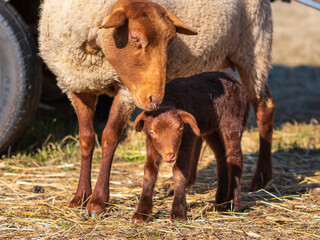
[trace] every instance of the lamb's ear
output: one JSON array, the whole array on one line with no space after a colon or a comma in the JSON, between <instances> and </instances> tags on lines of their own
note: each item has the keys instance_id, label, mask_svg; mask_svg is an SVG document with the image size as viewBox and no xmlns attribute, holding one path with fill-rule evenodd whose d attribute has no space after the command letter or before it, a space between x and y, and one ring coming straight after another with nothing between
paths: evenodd
<instances>
[{"instance_id":1,"label":"lamb's ear","mask_svg":"<svg viewBox=\"0 0 320 240\"><path fill-rule=\"evenodd\" d=\"M194 117L190 114L184 111L180 110L178 112L181 118L184 122L185 123L189 124L193 130L195 134L195 135L200 136L200 131L196 121Z\"/></svg>"},{"instance_id":2,"label":"lamb's ear","mask_svg":"<svg viewBox=\"0 0 320 240\"><path fill-rule=\"evenodd\" d=\"M146 114L143 112L139 114L136 118L134 124L135 129L137 132L141 132L143 130L144 124L144 123L147 118Z\"/></svg>"},{"instance_id":3,"label":"lamb's ear","mask_svg":"<svg viewBox=\"0 0 320 240\"><path fill-rule=\"evenodd\" d=\"M112 12L113 13L106 18L105 19L100 27L101 28L112 28L119 27L124 25L127 19L127 17L124 10L120 8L116 10Z\"/></svg>"},{"instance_id":4,"label":"lamb's ear","mask_svg":"<svg viewBox=\"0 0 320 240\"><path fill-rule=\"evenodd\" d=\"M198 33L194 30L183 23L184 22L172 13L167 10L167 15L171 20L174 24L176 28L176 32L179 33L187 35L197 35Z\"/></svg>"}]
</instances>

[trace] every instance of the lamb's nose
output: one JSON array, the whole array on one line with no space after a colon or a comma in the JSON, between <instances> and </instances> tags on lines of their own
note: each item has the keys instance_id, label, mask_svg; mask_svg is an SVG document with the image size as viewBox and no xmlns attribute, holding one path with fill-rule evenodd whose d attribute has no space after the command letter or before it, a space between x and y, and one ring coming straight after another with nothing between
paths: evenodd
<instances>
[{"instance_id":1,"label":"lamb's nose","mask_svg":"<svg viewBox=\"0 0 320 240\"><path fill-rule=\"evenodd\" d=\"M175 157L175 153L167 153L166 155L166 159L164 159L168 162L172 162L173 161Z\"/></svg>"}]
</instances>

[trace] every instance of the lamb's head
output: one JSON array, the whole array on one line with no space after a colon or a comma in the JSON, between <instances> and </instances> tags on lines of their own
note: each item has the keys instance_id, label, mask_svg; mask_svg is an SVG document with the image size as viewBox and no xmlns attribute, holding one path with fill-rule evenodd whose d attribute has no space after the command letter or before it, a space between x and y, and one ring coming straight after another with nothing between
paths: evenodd
<instances>
[{"instance_id":1,"label":"lamb's head","mask_svg":"<svg viewBox=\"0 0 320 240\"><path fill-rule=\"evenodd\" d=\"M163 98L166 79L166 71L167 53L168 45L177 33L192 35L197 33L185 25L180 19L158 4L145 0L120 0L115 4L112 12L102 24L101 46L106 58L118 73L123 83L129 90L137 106L145 110L153 110L159 107Z\"/></svg>"},{"instance_id":2,"label":"lamb's head","mask_svg":"<svg viewBox=\"0 0 320 240\"><path fill-rule=\"evenodd\" d=\"M135 123L135 129L139 132L143 130L147 135L148 141L152 141L151 142L156 150L161 156L163 160L170 163L175 161L178 155L182 137L184 130L185 124L189 124L196 135L200 137L200 131L196 122L195 118L190 114L184 111L175 109L167 108L160 107L158 110L149 112L143 112L136 118Z\"/></svg>"}]
</instances>

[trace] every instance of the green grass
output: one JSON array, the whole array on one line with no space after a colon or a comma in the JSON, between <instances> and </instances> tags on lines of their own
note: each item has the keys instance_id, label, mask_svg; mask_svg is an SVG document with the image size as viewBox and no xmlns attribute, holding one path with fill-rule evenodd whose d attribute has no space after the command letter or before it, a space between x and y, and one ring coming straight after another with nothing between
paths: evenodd
<instances>
[{"instance_id":1,"label":"green grass","mask_svg":"<svg viewBox=\"0 0 320 240\"><path fill-rule=\"evenodd\" d=\"M76 136L78 130L76 118L72 116L57 115L51 114L47 114L44 112L39 111L36 115L29 128L19 140L15 146L13 150L24 151L32 151L37 148L42 146L46 146L50 142L54 142L58 143L60 142L65 143L65 137L71 135Z\"/></svg>"},{"instance_id":2,"label":"green grass","mask_svg":"<svg viewBox=\"0 0 320 240\"><path fill-rule=\"evenodd\" d=\"M145 137L144 133L138 133L134 131L133 127L133 123L129 123L126 128L124 132L126 133L122 135L122 137L123 141L121 141L116 151L115 156L124 160L128 162L141 161L145 161L146 157L146 152Z\"/></svg>"}]
</instances>

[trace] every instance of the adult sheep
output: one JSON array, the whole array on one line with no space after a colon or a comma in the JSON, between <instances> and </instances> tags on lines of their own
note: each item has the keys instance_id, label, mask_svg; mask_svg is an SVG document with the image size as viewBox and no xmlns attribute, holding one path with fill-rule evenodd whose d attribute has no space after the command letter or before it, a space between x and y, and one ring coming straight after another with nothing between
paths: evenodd
<instances>
[{"instance_id":1,"label":"adult sheep","mask_svg":"<svg viewBox=\"0 0 320 240\"><path fill-rule=\"evenodd\" d=\"M75 195L68 207L78 207L92 195L86 206L86 215L95 217L105 210L105 202L109 200L109 185L110 171L114 152L118 144L121 132L135 105L145 110L157 109L163 99L165 83L175 78L192 75L200 72L216 70L230 66L237 69L249 95L250 100L254 107L260 134L260 151L257 169L251 184L252 189L264 187L271 177L271 142L273 126L273 102L267 86L267 78L271 60L272 25L270 4L268 0L255 1L249 0L226 0L214 1L192 0L156 0L156 3L145 0L44 0L41 6L41 17L39 27L40 53L50 69L57 75L58 84L71 100L78 118L81 155L81 166L79 184ZM95 143L95 135L93 127L93 118L97 96L104 93L114 97L108 121L102 135L102 157L100 170L97 182L93 192L91 186L91 167L92 155ZM187 35L195 35L198 31L198 36L188 36L180 35L174 38L177 32Z\"/></svg>"}]
</instances>

